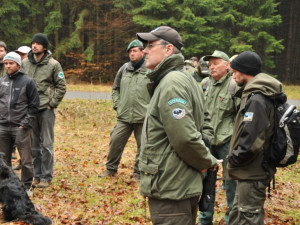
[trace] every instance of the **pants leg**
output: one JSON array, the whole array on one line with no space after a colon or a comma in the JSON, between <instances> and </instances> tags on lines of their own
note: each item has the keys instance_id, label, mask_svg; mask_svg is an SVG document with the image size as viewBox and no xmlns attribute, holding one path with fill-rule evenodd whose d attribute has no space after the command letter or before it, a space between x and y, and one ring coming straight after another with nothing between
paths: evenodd
<instances>
[{"instance_id":1,"label":"pants leg","mask_svg":"<svg viewBox=\"0 0 300 225\"><path fill-rule=\"evenodd\" d=\"M137 146L137 151L135 160L134 171L135 174L140 174L139 167L138 168L139 160L139 156L141 148L141 136L143 124L142 123L138 123L133 125L134 129L134 135L136 140Z\"/></svg>"},{"instance_id":2,"label":"pants leg","mask_svg":"<svg viewBox=\"0 0 300 225\"><path fill-rule=\"evenodd\" d=\"M149 206L151 218L153 225L195 225L196 221L198 206L199 196L194 197L182 200L178 200L160 199L149 198Z\"/></svg>"},{"instance_id":3,"label":"pants leg","mask_svg":"<svg viewBox=\"0 0 300 225\"><path fill-rule=\"evenodd\" d=\"M264 225L264 208L263 208L266 197L266 188L268 183L267 179L262 181L238 181L233 206L229 216L229 225Z\"/></svg>"},{"instance_id":4,"label":"pants leg","mask_svg":"<svg viewBox=\"0 0 300 225\"><path fill-rule=\"evenodd\" d=\"M42 180L51 181L53 177L54 159L54 150L53 146L54 140L54 131L55 117L55 113L53 109L45 109L37 114L36 118L33 125L32 153L33 154L34 162L35 178L38 180Z\"/></svg>"},{"instance_id":5,"label":"pants leg","mask_svg":"<svg viewBox=\"0 0 300 225\"><path fill-rule=\"evenodd\" d=\"M219 146L212 146L211 151L212 155L213 155L218 159L223 159L222 168L223 166L223 178L225 181L226 200L227 200L228 209L225 215L225 221L227 225L228 223L228 217L230 212L232 208L234 197L236 186L236 181L232 180L226 180L224 174L224 172L226 168L226 156L228 155L229 143L230 142L228 142L223 145ZM200 222L205 225L209 225L213 224L214 207L215 197L215 190L213 190L213 194L212 196L213 200L213 204L210 205L208 211L204 212L200 212L199 217L199 222Z\"/></svg>"},{"instance_id":6,"label":"pants leg","mask_svg":"<svg viewBox=\"0 0 300 225\"><path fill-rule=\"evenodd\" d=\"M11 167L12 164L11 163L12 149L14 142L15 141L13 136L11 134L11 127L7 127L3 126L0 125L0 152L3 152L5 155L6 164Z\"/></svg>"},{"instance_id":7,"label":"pants leg","mask_svg":"<svg viewBox=\"0 0 300 225\"><path fill-rule=\"evenodd\" d=\"M15 142L18 149L20 155L22 168L21 173L21 180L24 184L26 188L30 187L33 180L34 173L34 169L32 157L31 145L32 133L32 129L30 128L17 128L16 132L15 133L16 137Z\"/></svg>"},{"instance_id":8,"label":"pants leg","mask_svg":"<svg viewBox=\"0 0 300 225\"><path fill-rule=\"evenodd\" d=\"M115 172L118 170L118 166L120 162L123 151L128 140L133 130L133 128L132 124L120 121L117 121L117 123L111 132L111 138L109 146L109 151L106 164L106 170Z\"/></svg>"}]
</instances>

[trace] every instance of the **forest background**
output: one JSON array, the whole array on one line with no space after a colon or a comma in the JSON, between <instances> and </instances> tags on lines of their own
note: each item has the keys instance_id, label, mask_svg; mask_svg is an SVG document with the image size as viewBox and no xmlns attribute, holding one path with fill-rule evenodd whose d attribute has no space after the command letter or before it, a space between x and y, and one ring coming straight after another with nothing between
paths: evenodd
<instances>
[{"instance_id":1,"label":"forest background","mask_svg":"<svg viewBox=\"0 0 300 225\"><path fill-rule=\"evenodd\" d=\"M32 0L15 0L7 1L1 0L0 17L0 39L6 42L10 51L16 49L22 45L30 45L32 36L36 33L43 32L50 38L50 50L63 66L68 83L74 83L81 81L92 83L104 83L113 81L115 74L122 64L128 60L126 49L129 42L134 39L136 32L147 32L161 25L168 25L174 27L182 36L184 45L183 53L186 58L193 56L199 57L211 53L216 49L226 52L230 56L246 50L256 51L263 59L265 72L276 75L278 79L285 83L300 84L300 64L298 60L300 56L300 25L299 20L300 1L296 0L145 0Z\"/></svg>"}]
</instances>

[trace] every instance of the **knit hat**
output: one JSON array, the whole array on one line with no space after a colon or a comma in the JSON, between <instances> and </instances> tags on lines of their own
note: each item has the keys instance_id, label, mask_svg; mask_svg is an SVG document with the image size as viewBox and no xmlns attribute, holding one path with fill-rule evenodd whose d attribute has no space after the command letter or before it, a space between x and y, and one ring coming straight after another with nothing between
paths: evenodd
<instances>
[{"instance_id":1,"label":"knit hat","mask_svg":"<svg viewBox=\"0 0 300 225\"><path fill-rule=\"evenodd\" d=\"M5 49L6 51L7 49L7 45L4 43L6 42L0 41L0 47L4 47Z\"/></svg>"},{"instance_id":2,"label":"knit hat","mask_svg":"<svg viewBox=\"0 0 300 225\"><path fill-rule=\"evenodd\" d=\"M15 52L10 52L8 53L4 56L3 60L5 63L5 60L10 60L15 61L20 67L21 65L21 56Z\"/></svg>"},{"instance_id":3,"label":"knit hat","mask_svg":"<svg viewBox=\"0 0 300 225\"><path fill-rule=\"evenodd\" d=\"M19 51L19 53L28 54L30 52L31 48L27 46L22 46L20 47L16 50L14 51L18 53Z\"/></svg>"},{"instance_id":4,"label":"knit hat","mask_svg":"<svg viewBox=\"0 0 300 225\"><path fill-rule=\"evenodd\" d=\"M34 35L32 39L32 42L30 43L35 42L42 44L44 47L44 48L48 49L48 42L49 42L47 37L46 35L41 33L38 33Z\"/></svg>"},{"instance_id":5,"label":"knit hat","mask_svg":"<svg viewBox=\"0 0 300 225\"><path fill-rule=\"evenodd\" d=\"M129 52L130 49L134 47L138 47L143 48L144 47L142 42L136 39L137 40L134 40L131 42L130 43L128 46L126 51Z\"/></svg>"},{"instance_id":6,"label":"knit hat","mask_svg":"<svg viewBox=\"0 0 300 225\"><path fill-rule=\"evenodd\" d=\"M241 53L238 56L233 59L230 65L231 68L245 74L254 76L261 72L261 69L262 61L260 57L257 53L250 51L245 51Z\"/></svg>"},{"instance_id":7,"label":"knit hat","mask_svg":"<svg viewBox=\"0 0 300 225\"><path fill-rule=\"evenodd\" d=\"M209 61L210 58L219 58L224 60L228 62L229 60L229 56L225 53L221 51L217 50L215 50L212 55L208 55L204 56L203 60L205 61Z\"/></svg>"},{"instance_id":8,"label":"knit hat","mask_svg":"<svg viewBox=\"0 0 300 225\"><path fill-rule=\"evenodd\" d=\"M136 34L138 39L143 42L151 41L155 41L161 39L162 39L170 43L176 47L180 51L183 46L182 39L178 32L174 29L168 26L160 26L148 33L138 33Z\"/></svg>"}]
</instances>

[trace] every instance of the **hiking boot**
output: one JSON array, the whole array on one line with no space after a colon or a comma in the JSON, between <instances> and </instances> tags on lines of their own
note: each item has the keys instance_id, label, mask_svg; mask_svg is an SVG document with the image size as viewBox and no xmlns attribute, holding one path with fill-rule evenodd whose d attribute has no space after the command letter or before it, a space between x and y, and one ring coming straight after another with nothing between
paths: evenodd
<instances>
[{"instance_id":1,"label":"hiking boot","mask_svg":"<svg viewBox=\"0 0 300 225\"><path fill-rule=\"evenodd\" d=\"M50 181L42 180L42 181L38 183L37 188L46 188L50 186L51 184L51 182Z\"/></svg>"},{"instance_id":2,"label":"hiking boot","mask_svg":"<svg viewBox=\"0 0 300 225\"><path fill-rule=\"evenodd\" d=\"M13 166L13 170L21 170L22 166L21 163L16 166L14 168Z\"/></svg>"},{"instance_id":3,"label":"hiking boot","mask_svg":"<svg viewBox=\"0 0 300 225\"><path fill-rule=\"evenodd\" d=\"M114 176L117 172L111 171L106 170L103 174L99 174L98 176L99 178L106 177L110 177Z\"/></svg>"}]
</instances>

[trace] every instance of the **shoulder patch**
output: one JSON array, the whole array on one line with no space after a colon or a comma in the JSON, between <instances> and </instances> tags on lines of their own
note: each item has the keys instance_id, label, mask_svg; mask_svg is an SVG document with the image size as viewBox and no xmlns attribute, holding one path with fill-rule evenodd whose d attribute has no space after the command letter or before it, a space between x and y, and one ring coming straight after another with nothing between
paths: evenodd
<instances>
[{"instance_id":1,"label":"shoulder patch","mask_svg":"<svg viewBox=\"0 0 300 225\"><path fill-rule=\"evenodd\" d=\"M252 112L247 112L244 114L244 118L243 121L252 121L253 119L254 113Z\"/></svg>"},{"instance_id":2,"label":"shoulder patch","mask_svg":"<svg viewBox=\"0 0 300 225\"><path fill-rule=\"evenodd\" d=\"M64 77L64 73L63 72L59 72L58 75L59 78L63 79Z\"/></svg>"},{"instance_id":3,"label":"shoulder patch","mask_svg":"<svg viewBox=\"0 0 300 225\"><path fill-rule=\"evenodd\" d=\"M186 100L182 98L174 98L168 101L168 105L170 106L176 103L180 103L185 105L186 104Z\"/></svg>"},{"instance_id":4,"label":"shoulder patch","mask_svg":"<svg viewBox=\"0 0 300 225\"><path fill-rule=\"evenodd\" d=\"M186 114L185 109L177 108L176 108L172 110L172 116L176 119L182 119L185 115Z\"/></svg>"}]
</instances>

